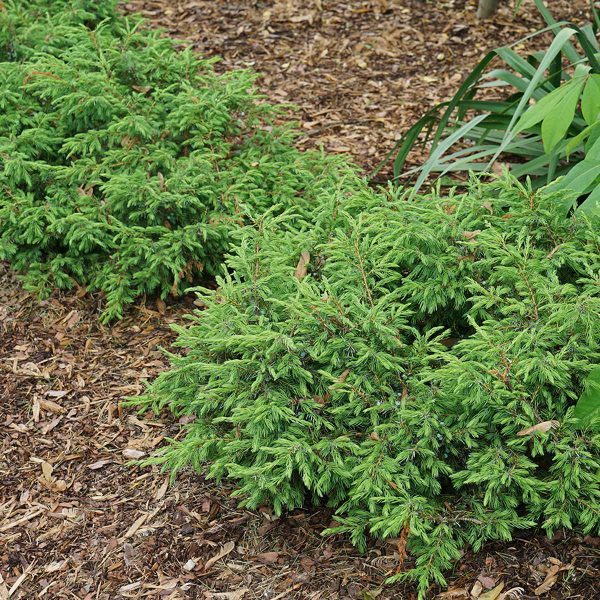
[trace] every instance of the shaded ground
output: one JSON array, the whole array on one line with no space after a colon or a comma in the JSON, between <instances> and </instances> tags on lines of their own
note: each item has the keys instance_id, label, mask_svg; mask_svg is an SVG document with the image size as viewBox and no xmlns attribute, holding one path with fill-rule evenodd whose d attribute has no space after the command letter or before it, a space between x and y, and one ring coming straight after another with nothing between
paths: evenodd
<instances>
[{"instance_id":1,"label":"shaded ground","mask_svg":"<svg viewBox=\"0 0 600 600\"><path fill-rule=\"evenodd\" d=\"M30 298L4 269L0 275L0 600L31 598L105 600L124 598L211 598L227 600L338 599L413 599L410 587L380 588L386 574L397 572L398 556L394 544L373 543L366 555L360 555L342 538L322 538L320 534L332 517L323 509L300 511L276 520L267 509L253 513L238 509L228 496L230 489L204 482L198 475L184 472L170 488L159 470L126 466L129 459L153 452L166 436L177 436L180 425L120 408L121 397L135 394L167 364L157 347L170 343L169 322L180 322L188 306L131 308L122 322L110 328L97 324L98 298L56 295L43 303ZM471 4L448 1L439 3L331 0L288 2L182 0L172 1L129 2L180 37L192 38L203 53L224 55L223 68L248 64L265 73L259 84L271 98L299 103L306 146L323 144L331 151L350 151L360 164L372 167L421 109L445 96L487 47L539 26L539 21L527 13L514 24L506 7L492 26L476 24ZM466 554L450 578L450 590L437 590L438 598L482 597L501 582L508 589L523 588L522 598L593 599L600 597L600 564L599 538L522 536L509 544L490 545L477 555ZM559 12L579 12L587 2L556 1Z\"/></svg>"}]
</instances>

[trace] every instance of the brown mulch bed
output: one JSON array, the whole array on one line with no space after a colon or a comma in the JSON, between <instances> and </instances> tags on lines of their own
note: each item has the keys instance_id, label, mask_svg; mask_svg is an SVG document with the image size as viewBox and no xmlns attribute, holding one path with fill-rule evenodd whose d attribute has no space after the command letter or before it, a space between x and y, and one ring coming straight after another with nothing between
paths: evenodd
<instances>
[{"instance_id":1,"label":"brown mulch bed","mask_svg":"<svg viewBox=\"0 0 600 600\"><path fill-rule=\"evenodd\" d=\"M142 14L176 38L189 40L202 55L222 57L216 69L250 68L262 74L258 82L260 88L272 102L294 103L300 109L294 113L304 134L300 141L302 147L323 147L331 153L349 153L368 174L379 164L401 135L430 107L451 97L476 63L491 49L515 42L546 25L529 0L525 0L521 11L514 17L514 1L504 0L496 16L485 23L476 19L476 0L126 0L124 7ZM551 0L549 4L557 20L589 22L589 2L585 0ZM550 38L546 36L537 41L541 49Z\"/></svg>"},{"instance_id":2,"label":"brown mulch bed","mask_svg":"<svg viewBox=\"0 0 600 600\"><path fill-rule=\"evenodd\" d=\"M3 266L0 274L0 600L61 599L109 600L127 598L253 600L314 599L414 599L410 586L381 587L386 575L396 572L399 557L395 545L375 541L364 556L356 552L345 538L322 538L320 533L332 520L329 512L315 507L276 519L267 508L254 512L239 509L229 495L231 488L207 482L193 472L182 472L172 486L157 468L127 465L131 459L150 455L167 437L177 437L181 424L121 407L122 396L134 395L167 364L159 349L172 341L169 323L180 322L192 303L168 307L151 303L130 309L123 321L109 328L98 323L99 299L60 293L40 302L23 291ZM360 1L317 0L292 2L180 0L128 2L177 36L191 39L203 54L224 56L220 69L250 65L264 74L258 83L270 99L296 102L305 135L299 143L352 154L361 165L371 169L418 113L432 103L446 97L486 49L539 27L539 18L526 11L513 22L508 7L489 25L475 22L472 2ZM522 597L589 600L600 597L600 539L559 534L552 539L539 535L518 536L512 543L488 545L479 555L466 554L450 578L449 590L437 590L437 598L481 597L502 583L505 591L522 587ZM559 16L580 16L587 2L555 1Z\"/></svg>"}]
</instances>

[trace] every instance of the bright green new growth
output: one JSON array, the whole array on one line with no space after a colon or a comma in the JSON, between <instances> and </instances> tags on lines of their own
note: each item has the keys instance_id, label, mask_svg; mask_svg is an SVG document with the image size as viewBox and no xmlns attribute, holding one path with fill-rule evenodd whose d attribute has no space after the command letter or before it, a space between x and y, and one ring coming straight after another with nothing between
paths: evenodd
<instances>
[{"instance_id":1,"label":"bright green new growth","mask_svg":"<svg viewBox=\"0 0 600 600\"><path fill-rule=\"evenodd\" d=\"M43 2L11 3L0 12L0 258L9 260L15 270L24 272L27 289L42 291L50 287L69 288L75 284L106 293L104 319L120 317L123 305L144 294L177 295L203 276L216 274L234 230L255 216L275 206L309 212L316 197L351 169L334 159L294 149L292 129L272 124L279 110L260 101L252 86L255 76L245 71L216 74L209 61L198 58L189 48L179 51L158 33L141 29L139 20L119 17L110 3L80 2Z\"/></svg>"},{"instance_id":2,"label":"bright green new growth","mask_svg":"<svg viewBox=\"0 0 600 600\"><path fill-rule=\"evenodd\" d=\"M474 182L466 193L405 200L392 193L374 193L357 181L353 197L333 191L322 200L317 226L310 232L279 233L294 217L266 218L244 232L239 249L228 261L229 273L218 280L218 291L200 291L206 309L192 314L190 327L176 327L181 355L171 354L172 369L159 376L143 398L131 399L143 407L196 417L184 439L173 443L155 460L176 471L190 464L212 476L234 478L245 506L271 503L277 511L323 502L338 510L338 529L363 548L368 534L386 537L407 533L414 566L395 578L415 579L422 597L432 581L438 583L466 544L478 549L485 540L510 539L512 530L539 524L551 532L562 526L596 532L600 527L600 438L597 415L584 426L572 413L586 377L600 357L600 232L584 216L566 219L556 211L557 198L537 194L508 181L487 186Z\"/></svg>"}]
</instances>

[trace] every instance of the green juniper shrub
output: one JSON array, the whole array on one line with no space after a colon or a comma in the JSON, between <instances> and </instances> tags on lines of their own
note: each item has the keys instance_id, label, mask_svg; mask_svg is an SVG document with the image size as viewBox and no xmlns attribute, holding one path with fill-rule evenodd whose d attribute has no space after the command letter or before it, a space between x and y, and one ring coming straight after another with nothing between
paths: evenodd
<instances>
[{"instance_id":1,"label":"green juniper shrub","mask_svg":"<svg viewBox=\"0 0 600 600\"><path fill-rule=\"evenodd\" d=\"M487 540L508 540L514 529L540 525L550 532L565 526L596 533L600 528L600 420L592 419L585 428L572 412L586 377L600 358L600 231L585 215L566 219L555 211L557 197L535 193L511 180L490 184L473 181L466 192L406 199L394 191L375 193L357 181L351 198L342 189L323 198L315 227L303 232L293 227L294 215L266 216L242 232L238 250L229 257L217 290L198 290L205 308L190 315L190 326L176 326L181 353L170 354L172 369L161 374L141 398L129 399L143 408L194 416L184 438L170 443L153 461L175 472L189 464L213 477L237 479L244 506L272 504L276 512L316 503L337 508L335 532L347 533L363 549L368 536L407 536L413 565L391 579L416 580L421 598L433 582L444 583L444 575L467 544L477 549Z\"/></svg>"},{"instance_id":2,"label":"green juniper shrub","mask_svg":"<svg viewBox=\"0 0 600 600\"><path fill-rule=\"evenodd\" d=\"M78 2L75 9L54 10L33 26L31 19L51 2L36 2L28 12L15 3L0 11L0 39L4 41L4 61L0 63L0 256L25 275L27 289L42 291L51 287L68 288L76 284L106 293L105 319L121 316L123 305L144 294L177 295L203 276L215 274L236 230L250 218L276 205L308 215L321 192L353 172L343 161L317 153L302 153L293 147L294 129L273 124L281 110L263 102L252 87L256 75L243 70L217 75L209 61L199 58L188 48L177 52L172 42L140 27L141 21L115 16L89 30L87 24L111 13L103 9L97 14L84 10L96 3ZM5 42L17 31L15 46L7 53Z\"/></svg>"},{"instance_id":3,"label":"green juniper shrub","mask_svg":"<svg viewBox=\"0 0 600 600\"><path fill-rule=\"evenodd\" d=\"M116 10L117 0L47 0L4 0L0 4L0 61L21 61L40 51L53 54L69 47L73 27L84 26L92 30L102 22L109 26L118 26L123 20Z\"/></svg>"}]
</instances>

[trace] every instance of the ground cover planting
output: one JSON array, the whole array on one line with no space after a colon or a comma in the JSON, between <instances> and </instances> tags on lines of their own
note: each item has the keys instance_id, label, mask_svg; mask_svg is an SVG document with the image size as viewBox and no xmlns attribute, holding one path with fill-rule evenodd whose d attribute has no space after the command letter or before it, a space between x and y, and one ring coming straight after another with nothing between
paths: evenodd
<instances>
[{"instance_id":1,"label":"ground cover planting","mask_svg":"<svg viewBox=\"0 0 600 600\"><path fill-rule=\"evenodd\" d=\"M112 598L151 596L231 600L299 598L470 598L510 600L527 592L481 549L502 548L519 564L512 540L540 540L536 557L521 564L539 579L527 590L537 596L588 593L594 582L593 558L600 527L600 233L593 195L597 185L595 127L595 71L564 71L545 104L531 104L527 135L547 144L544 106L557 114L564 89L578 91L559 144L575 124L583 132L571 176L553 182L552 159L541 151L546 187L510 175L480 175L431 189L426 166L416 188L367 181L347 157L297 149L303 128L286 124L288 107L265 102L252 71L224 68L134 17L125 17L115 2L0 2L0 255L2 259L0 367L8 395L1 413L0 475L7 483L0 499L0 597ZM331 27L325 6L313 26ZM378 20L396 11L378 4Z\"/></svg>"},{"instance_id":2,"label":"ground cover planting","mask_svg":"<svg viewBox=\"0 0 600 600\"><path fill-rule=\"evenodd\" d=\"M414 579L423 598L432 582L444 584L444 574L467 543L478 549L487 540L510 538L512 530L540 525L551 533L560 527L580 527L588 533L598 529L600 446L597 413L581 422L572 411L600 353L599 231L588 218L566 218L557 210L561 198L538 194L509 180L493 185L472 183L465 193L434 194L408 201L403 195L358 191L349 202L334 195L323 207L317 227L309 233L272 233L281 228L268 221L245 233L240 249L229 261L230 275L219 279L218 289L201 294L204 309L194 314L192 326L176 328L184 355L171 355L172 369L161 375L141 400L159 413L164 407L192 421L183 440L172 443L157 461L176 471L189 463L219 479L225 477L240 481L238 494L247 506L273 505L277 512L322 503L338 509L336 532L345 532L363 549L369 535L402 538L417 562L393 579Z\"/></svg>"}]
</instances>

